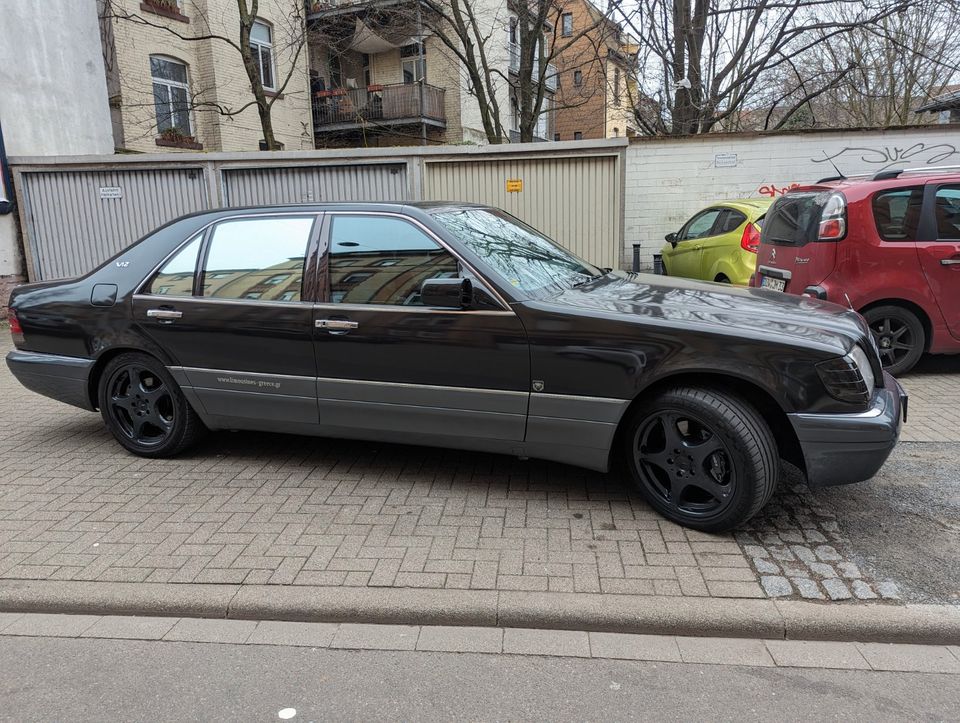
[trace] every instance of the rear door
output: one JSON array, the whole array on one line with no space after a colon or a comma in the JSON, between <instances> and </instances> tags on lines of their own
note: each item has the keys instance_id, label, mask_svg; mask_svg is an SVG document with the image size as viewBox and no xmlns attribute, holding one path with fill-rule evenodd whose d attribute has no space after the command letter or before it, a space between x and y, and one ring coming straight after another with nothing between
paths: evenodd
<instances>
[{"instance_id":1,"label":"rear door","mask_svg":"<svg viewBox=\"0 0 960 723\"><path fill-rule=\"evenodd\" d=\"M925 210L921 238L917 244L918 255L927 281L953 336L960 338L960 184L944 184L930 183L925 188Z\"/></svg>"},{"instance_id":2,"label":"rear door","mask_svg":"<svg viewBox=\"0 0 960 723\"><path fill-rule=\"evenodd\" d=\"M397 214L330 212L324 221L320 300L315 309L318 402L321 426L343 427L364 435L382 433L385 439L432 442L444 437L458 441L479 438L518 442L524 439L530 386L530 351L525 331L517 315L505 304L498 309L480 310L425 307L420 300L420 290L425 279L470 276L461 261L426 228Z\"/></svg>"},{"instance_id":3,"label":"rear door","mask_svg":"<svg viewBox=\"0 0 960 723\"><path fill-rule=\"evenodd\" d=\"M701 261L704 244L704 240L713 235L713 230L724 209L710 208L696 215L683 227L678 235L678 242L676 247L670 255L671 264L668 270L671 275L697 279L701 278Z\"/></svg>"},{"instance_id":4,"label":"rear door","mask_svg":"<svg viewBox=\"0 0 960 723\"><path fill-rule=\"evenodd\" d=\"M316 214L261 214L223 219L190 241L168 259L133 299L133 318L149 336L178 362L169 368L181 386L211 415L224 424L261 427L264 419L277 423L317 424L315 388L316 371L313 344L313 318L312 289L305 289L305 264L315 246L319 226Z\"/></svg>"}]
</instances>

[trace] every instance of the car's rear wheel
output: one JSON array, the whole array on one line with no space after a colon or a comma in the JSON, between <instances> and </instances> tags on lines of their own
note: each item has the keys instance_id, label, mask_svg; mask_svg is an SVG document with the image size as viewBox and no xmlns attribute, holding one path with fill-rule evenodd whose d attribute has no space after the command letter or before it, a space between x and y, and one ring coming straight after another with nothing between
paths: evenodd
<instances>
[{"instance_id":1,"label":"car's rear wheel","mask_svg":"<svg viewBox=\"0 0 960 723\"><path fill-rule=\"evenodd\" d=\"M885 305L868 309L864 314L879 349L881 361L885 370L894 375L904 374L914 367L923 354L926 344L925 329L919 318L908 309L893 305Z\"/></svg>"},{"instance_id":2,"label":"car's rear wheel","mask_svg":"<svg viewBox=\"0 0 960 723\"><path fill-rule=\"evenodd\" d=\"M202 423L187 401L172 376L160 362L149 355L134 352L121 354L110 361L100 377L98 395L100 410L107 427L122 446L135 454L148 457L167 457L175 455L195 442L205 431Z\"/></svg>"},{"instance_id":3,"label":"car's rear wheel","mask_svg":"<svg viewBox=\"0 0 960 723\"><path fill-rule=\"evenodd\" d=\"M753 517L769 499L777 484L779 469L777 447L769 426L763 418L749 403L735 395L715 389L678 386L663 393L636 409L628 422L624 439L627 464L632 480L653 507L668 519L684 526L708 532L727 531Z\"/></svg>"}]
</instances>

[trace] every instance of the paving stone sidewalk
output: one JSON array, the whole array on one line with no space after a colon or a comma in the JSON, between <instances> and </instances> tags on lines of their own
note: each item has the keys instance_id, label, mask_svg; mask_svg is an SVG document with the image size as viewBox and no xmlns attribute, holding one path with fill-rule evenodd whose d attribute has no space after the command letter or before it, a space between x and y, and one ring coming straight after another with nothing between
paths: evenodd
<instances>
[{"instance_id":1,"label":"paving stone sidewalk","mask_svg":"<svg viewBox=\"0 0 960 723\"><path fill-rule=\"evenodd\" d=\"M0 578L104 581L450 588L749 598L794 597L855 601L898 598L895 584L867 579L850 559L849 546L830 511L790 478L767 511L737 535L709 535L686 530L663 520L616 478L565 466L499 456L372 443L245 433L220 433L175 460L145 460L123 453L104 429L99 416L42 398L20 387L3 364L0 375ZM10 342L2 340L0 353L5 354Z\"/></svg>"}]
</instances>

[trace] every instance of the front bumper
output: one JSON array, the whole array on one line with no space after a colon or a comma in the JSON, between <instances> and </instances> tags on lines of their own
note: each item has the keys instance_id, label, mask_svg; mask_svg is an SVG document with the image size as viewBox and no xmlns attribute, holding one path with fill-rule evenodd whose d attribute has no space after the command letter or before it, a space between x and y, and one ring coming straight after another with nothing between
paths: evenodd
<instances>
[{"instance_id":1,"label":"front bumper","mask_svg":"<svg viewBox=\"0 0 960 723\"><path fill-rule=\"evenodd\" d=\"M892 376L884 371L884 388L876 392L870 410L855 414L792 414L788 415L798 438L805 460L808 483L813 488L847 484L863 481L872 478L882 466L897 443L902 425L906 419L908 397L905 391Z\"/></svg>"},{"instance_id":2,"label":"front bumper","mask_svg":"<svg viewBox=\"0 0 960 723\"><path fill-rule=\"evenodd\" d=\"M96 361L89 359L26 351L14 350L7 354L6 359L8 367L21 384L32 391L59 401L93 411L89 391L89 375Z\"/></svg>"}]
</instances>

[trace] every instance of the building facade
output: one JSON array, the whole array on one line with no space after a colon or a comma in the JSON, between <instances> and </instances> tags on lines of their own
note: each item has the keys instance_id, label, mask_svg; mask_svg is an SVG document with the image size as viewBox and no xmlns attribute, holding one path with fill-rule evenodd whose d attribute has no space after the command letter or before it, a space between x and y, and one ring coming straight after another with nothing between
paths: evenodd
<instances>
[{"instance_id":1,"label":"building facade","mask_svg":"<svg viewBox=\"0 0 960 723\"><path fill-rule=\"evenodd\" d=\"M462 46L451 47L452 30L437 31L442 21L425 4L415 0L310 0L308 10L312 104L317 147L411 145L421 144L488 143L479 105L461 55ZM498 108L505 141L519 140L519 120L517 92L518 51L516 21L508 0L473 0L469 7L476 24L476 45L481 44L490 73L489 88ZM555 82L550 81L536 133L538 141L552 138L552 110Z\"/></svg>"},{"instance_id":2,"label":"building facade","mask_svg":"<svg viewBox=\"0 0 960 723\"><path fill-rule=\"evenodd\" d=\"M637 46L618 24L607 17L589 0L561 0L560 24L555 41L564 47L554 58L560 78L556 102L554 140L580 140L635 136L639 132L633 109L637 101L636 70Z\"/></svg>"},{"instance_id":3,"label":"building facade","mask_svg":"<svg viewBox=\"0 0 960 723\"><path fill-rule=\"evenodd\" d=\"M239 49L240 22L236 0L98 0L101 39L115 143L118 149L147 152L189 150L255 151L263 147L264 134L251 85ZM274 137L286 150L312 149L313 139L303 0L259 0L258 15L250 34L251 49L270 105Z\"/></svg>"}]
</instances>

